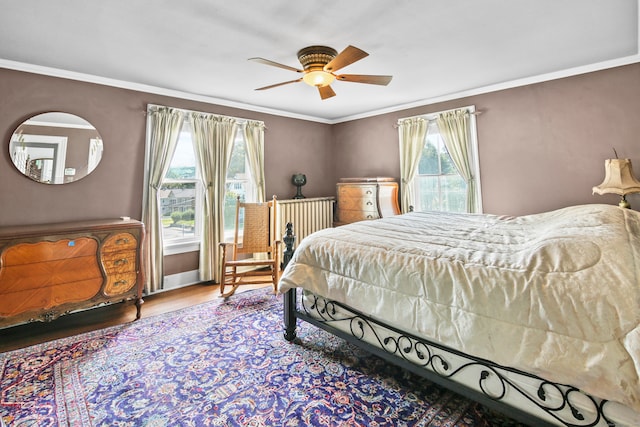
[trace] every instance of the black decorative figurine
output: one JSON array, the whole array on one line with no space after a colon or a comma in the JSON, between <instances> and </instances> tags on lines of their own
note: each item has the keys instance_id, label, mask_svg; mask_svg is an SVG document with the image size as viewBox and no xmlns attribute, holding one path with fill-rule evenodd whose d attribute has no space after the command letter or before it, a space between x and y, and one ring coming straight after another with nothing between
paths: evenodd
<instances>
[{"instance_id":1,"label":"black decorative figurine","mask_svg":"<svg viewBox=\"0 0 640 427\"><path fill-rule=\"evenodd\" d=\"M306 197L302 194L301 189L301 187L305 185L307 181L306 179L306 175L305 175L301 173L299 173L292 175L291 183L296 186L297 190L296 195L292 198L295 199L303 199Z\"/></svg>"}]
</instances>

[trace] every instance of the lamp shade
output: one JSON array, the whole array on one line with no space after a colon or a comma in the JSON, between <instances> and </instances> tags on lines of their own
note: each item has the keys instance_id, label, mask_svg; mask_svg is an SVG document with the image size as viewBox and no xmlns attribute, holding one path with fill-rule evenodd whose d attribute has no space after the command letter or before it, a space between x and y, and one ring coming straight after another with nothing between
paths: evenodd
<instances>
[{"instance_id":1,"label":"lamp shade","mask_svg":"<svg viewBox=\"0 0 640 427\"><path fill-rule=\"evenodd\" d=\"M598 194L613 193L623 196L632 193L640 192L640 182L634 176L630 159L607 159L605 162L605 177L602 184L593 187L593 192Z\"/></svg>"},{"instance_id":2,"label":"lamp shade","mask_svg":"<svg viewBox=\"0 0 640 427\"><path fill-rule=\"evenodd\" d=\"M314 70L306 73L303 77L303 81L311 86L320 87L324 87L334 82L335 80L336 76L326 71L320 70Z\"/></svg>"}]
</instances>

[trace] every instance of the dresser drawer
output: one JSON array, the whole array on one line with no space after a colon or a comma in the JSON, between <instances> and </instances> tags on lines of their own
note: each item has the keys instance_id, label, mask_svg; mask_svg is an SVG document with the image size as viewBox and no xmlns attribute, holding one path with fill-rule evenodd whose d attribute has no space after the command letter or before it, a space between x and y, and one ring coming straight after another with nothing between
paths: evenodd
<instances>
[{"instance_id":1,"label":"dresser drawer","mask_svg":"<svg viewBox=\"0 0 640 427\"><path fill-rule=\"evenodd\" d=\"M371 212L377 212L376 203L375 197L358 197L354 198L340 198L338 207L340 211L345 210L361 210Z\"/></svg>"},{"instance_id":2,"label":"dresser drawer","mask_svg":"<svg viewBox=\"0 0 640 427\"><path fill-rule=\"evenodd\" d=\"M370 197L375 200L376 192L376 185L362 185L342 184L338 184L338 199L347 198L355 198Z\"/></svg>"},{"instance_id":3,"label":"dresser drawer","mask_svg":"<svg viewBox=\"0 0 640 427\"><path fill-rule=\"evenodd\" d=\"M108 296L114 296L124 294L131 290L136 284L137 276L136 272L131 272L127 273L120 273L108 275L107 279L107 283L104 289L104 294Z\"/></svg>"},{"instance_id":4,"label":"dresser drawer","mask_svg":"<svg viewBox=\"0 0 640 427\"><path fill-rule=\"evenodd\" d=\"M68 308L75 303L79 303L94 298L99 292L103 282L102 277L93 279L85 279L73 282L53 284L39 287L26 287L15 290L10 294L10 298L6 296L0 299L0 325L3 323L2 318L21 315L24 313L29 313L47 311L56 307L66 305ZM56 317L62 313L58 311L52 318Z\"/></svg>"},{"instance_id":5,"label":"dresser drawer","mask_svg":"<svg viewBox=\"0 0 640 427\"><path fill-rule=\"evenodd\" d=\"M135 271L136 267L137 254L135 250L127 250L129 251L101 253L101 258L104 269L107 274L116 273L121 273Z\"/></svg>"},{"instance_id":6,"label":"dresser drawer","mask_svg":"<svg viewBox=\"0 0 640 427\"><path fill-rule=\"evenodd\" d=\"M102 283L103 278L95 256L96 255L71 258L2 267L0 271L0 298L21 290L34 289L65 283L79 282L83 280L92 280L96 286L94 294L98 291Z\"/></svg>"},{"instance_id":7,"label":"dresser drawer","mask_svg":"<svg viewBox=\"0 0 640 427\"><path fill-rule=\"evenodd\" d=\"M366 212L359 210L341 210L339 215L339 221L342 223L347 223L360 221L365 220L370 220L379 218L377 211Z\"/></svg>"},{"instance_id":8,"label":"dresser drawer","mask_svg":"<svg viewBox=\"0 0 640 427\"><path fill-rule=\"evenodd\" d=\"M116 252L124 250L136 249L138 245L137 240L133 235L129 233L124 232L115 234L107 238L104 242L101 249L102 253Z\"/></svg>"},{"instance_id":9,"label":"dresser drawer","mask_svg":"<svg viewBox=\"0 0 640 427\"><path fill-rule=\"evenodd\" d=\"M97 252L98 244L94 238L82 237L75 239L62 239L52 242L47 241L35 243L20 243L8 248L2 253L1 262L3 267L18 265L26 265L43 262L68 259L78 257L95 257Z\"/></svg>"}]
</instances>

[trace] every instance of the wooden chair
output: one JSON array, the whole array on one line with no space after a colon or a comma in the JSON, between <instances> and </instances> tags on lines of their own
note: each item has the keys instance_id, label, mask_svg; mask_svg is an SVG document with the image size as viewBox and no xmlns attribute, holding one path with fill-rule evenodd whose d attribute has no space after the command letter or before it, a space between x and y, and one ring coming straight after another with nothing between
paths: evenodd
<instances>
[{"instance_id":1,"label":"wooden chair","mask_svg":"<svg viewBox=\"0 0 640 427\"><path fill-rule=\"evenodd\" d=\"M221 269L220 292L221 296L226 298L234 294L238 286L246 284L261 284L272 283L275 293L280 276L280 241L273 238L272 234L276 229L277 201L275 195L271 201L262 203L249 203L241 202L239 196L236 204L235 227L233 243L221 242ZM266 259L253 258L251 254L266 254ZM231 290L225 293L225 286L232 286Z\"/></svg>"}]
</instances>

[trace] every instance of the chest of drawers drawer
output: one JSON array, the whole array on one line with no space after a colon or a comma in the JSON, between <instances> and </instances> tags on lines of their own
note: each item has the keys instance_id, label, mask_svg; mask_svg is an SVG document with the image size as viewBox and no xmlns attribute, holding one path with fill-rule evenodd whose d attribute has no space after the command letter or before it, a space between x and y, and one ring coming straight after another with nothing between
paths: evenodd
<instances>
[{"instance_id":1,"label":"chest of drawers drawer","mask_svg":"<svg viewBox=\"0 0 640 427\"><path fill-rule=\"evenodd\" d=\"M96 259L98 244L95 239L83 237L76 239L65 239L53 242L21 243L12 246L3 251L1 258L0 281L3 285L3 292L21 292L27 290L42 288L50 288L49 296L55 293L52 289L68 283L85 281L85 285L81 291L84 296L97 294L102 283L102 275ZM52 304L49 297L43 295L43 300L48 307ZM5 303L9 304L9 299L0 300L0 307ZM62 296L58 296L58 302L64 302Z\"/></svg>"},{"instance_id":2,"label":"chest of drawers drawer","mask_svg":"<svg viewBox=\"0 0 640 427\"><path fill-rule=\"evenodd\" d=\"M362 185L350 184L338 184L338 195L339 199L352 198L369 198L375 200L377 189L375 185L370 185L366 184Z\"/></svg>"},{"instance_id":3,"label":"chest of drawers drawer","mask_svg":"<svg viewBox=\"0 0 640 427\"><path fill-rule=\"evenodd\" d=\"M341 223L350 223L365 220L370 220L379 218L377 211L371 211L367 212L359 210L341 210L339 218Z\"/></svg>"},{"instance_id":4,"label":"chest of drawers drawer","mask_svg":"<svg viewBox=\"0 0 640 427\"><path fill-rule=\"evenodd\" d=\"M338 207L341 212L347 210L355 210L371 212L377 212L377 203L374 197L364 198L357 197L353 198L344 198L340 200Z\"/></svg>"},{"instance_id":5,"label":"chest of drawers drawer","mask_svg":"<svg viewBox=\"0 0 640 427\"><path fill-rule=\"evenodd\" d=\"M124 250L135 250L138 245L137 239L130 233L118 233L109 237L103 242L101 250L102 253L107 253L118 252Z\"/></svg>"},{"instance_id":6,"label":"chest of drawers drawer","mask_svg":"<svg viewBox=\"0 0 640 427\"><path fill-rule=\"evenodd\" d=\"M129 291L136 285L136 273L132 271L127 273L117 273L108 275L106 284L104 290L105 295L110 296L115 296L127 293Z\"/></svg>"},{"instance_id":7,"label":"chest of drawers drawer","mask_svg":"<svg viewBox=\"0 0 640 427\"><path fill-rule=\"evenodd\" d=\"M102 263L105 271L108 275L112 273L119 273L132 271L136 271L137 261L137 254L135 250L129 250L125 251L108 253L103 253L101 256Z\"/></svg>"}]
</instances>

